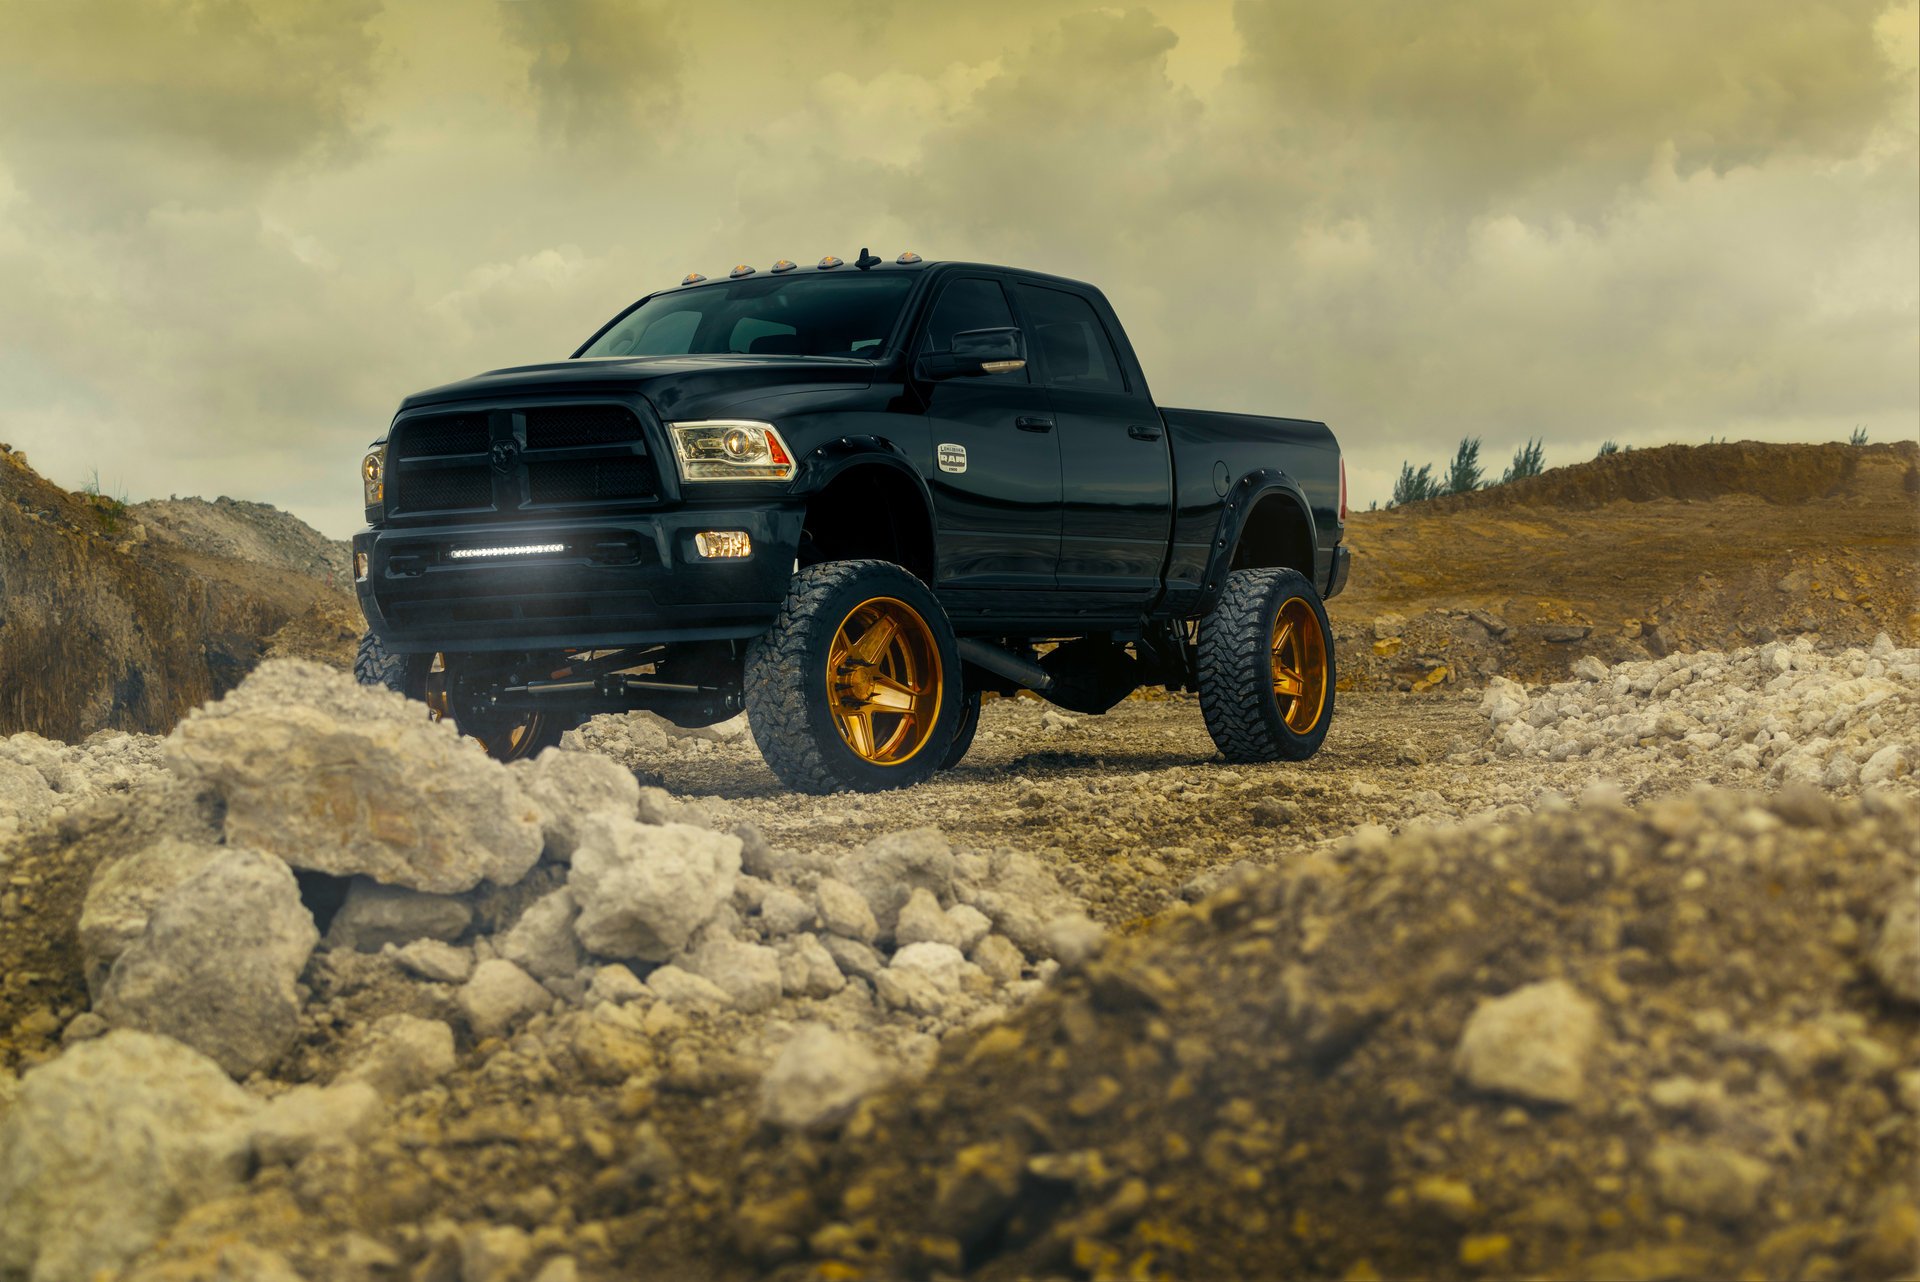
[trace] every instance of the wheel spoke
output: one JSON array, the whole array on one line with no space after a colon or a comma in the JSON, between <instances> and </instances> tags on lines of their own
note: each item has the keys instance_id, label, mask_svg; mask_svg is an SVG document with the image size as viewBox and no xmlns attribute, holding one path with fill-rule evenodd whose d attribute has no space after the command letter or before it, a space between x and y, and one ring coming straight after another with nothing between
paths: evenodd
<instances>
[{"instance_id":1,"label":"wheel spoke","mask_svg":"<svg viewBox=\"0 0 1920 1282\"><path fill-rule=\"evenodd\" d=\"M1277 658L1290 641L1292 637L1293 624L1291 620L1283 620L1276 630L1271 648L1272 652Z\"/></svg>"},{"instance_id":2,"label":"wheel spoke","mask_svg":"<svg viewBox=\"0 0 1920 1282\"><path fill-rule=\"evenodd\" d=\"M1274 676L1274 686L1276 693L1286 696L1296 697L1304 693L1305 681L1300 672L1277 665Z\"/></svg>"},{"instance_id":3,"label":"wheel spoke","mask_svg":"<svg viewBox=\"0 0 1920 1282\"><path fill-rule=\"evenodd\" d=\"M875 754L874 737L871 712L864 709L848 712L843 721L849 745L863 757L872 758Z\"/></svg>"},{"instance_id":4,"label":"wheel spoke","mask_svg":"<svg viewBox=\"0 0 1920 1282\"><path fill-rule=\"evenodd\" d=\"M877 664L882 654L898 632L899 626L897 619L890 615L884 615L871 626L852 647L849 657L868 665Z\"/></svg>"},{"instance_id":5,"label":"wheel spoke","mask_svg":"<svg viewBox=\"0 0 1920 1282\"><path fill-rule=\"evenodd\" d=\"M911 713L917 710L924 692L911 687L884 674L876 674L873 679L873 689L867 701L867 707L902 713Z\"/></svg>"}]
</instances>

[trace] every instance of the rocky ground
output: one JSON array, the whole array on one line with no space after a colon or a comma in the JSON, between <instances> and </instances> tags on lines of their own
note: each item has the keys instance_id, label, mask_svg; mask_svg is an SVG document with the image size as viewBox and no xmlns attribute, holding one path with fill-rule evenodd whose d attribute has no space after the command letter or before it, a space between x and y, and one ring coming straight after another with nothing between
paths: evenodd
<instances>
[{"instance_id":1,"label":"rocky ground","mask_svg":"<svg viewBox=\"0 0 1920 1282\"><path fill-rule=\"evenodd\" d=\"M1344 696L1325 751L1301 766L1220 765L1190 700L1131 701L1104 718L1077 718L1026 699L992 702L962 767L909 793L803 799L780 791L738 726L680 733L647 716L596 719L539 761L501 768L402 700L307 663L271 663L165 738L0 739L0 1079L0 1277L539 1279L669 1276L1899 1276L1920 1264L1920 653L1887 639L1823 648L1812 639L1581 666L1560 684Z\"/></svg>"}]
</instances>

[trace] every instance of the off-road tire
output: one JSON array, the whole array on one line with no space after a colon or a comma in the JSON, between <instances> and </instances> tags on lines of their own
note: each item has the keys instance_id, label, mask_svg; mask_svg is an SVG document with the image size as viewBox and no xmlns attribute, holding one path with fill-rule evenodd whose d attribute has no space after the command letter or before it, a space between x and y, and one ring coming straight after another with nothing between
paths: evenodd
<instances>
[{"instance_id":1,"label":"off-road tire","mask_svg":"<svg viewBox=\"0 0 1920 1282\"><path fill-rule=\"evenodd\" d=\"M431 656L400 654L389 651L375 634L369 632L362 635L353 664L353 672L359 684L384 687L414 699L423 699Z\"/></svg>"},{"instance_id":2,"label":"off-road tire","mask_svg":"<svg viewBox=\"0 0 1920 1282\"><path fill-rule=\"evenodd\" d=\"M875 791L918 784L943 765L962 712L961 665L950 624L941 606L922 582L897 564L874 559L820 563L797 572L772 627L749 645L744 669L744 694L750 729L767 764L786 786L802 792ZM938 660L939 697L929 733L917 750L897 763L884 764L862 758L837 730L829 690L828 655L838 631L861 604L883 598L905 604L927 625Z\"/></svg>"},{"instance_id":3,"label":"off-road tire","mask_svg":"<svg viewBox=\"0 0 1920 1282\"><path fill-rule=\"evenodd\" d=\"M1249 763L1308 759L1320 748L1332 720L1335 698L1335 662L1332 635L1321 596L1308 579L1293 569L1266 568L1231 571L1216 609L1199 623L1197 664L1200 701L1207 728L1217 747L1232 762ZM1318 626L1324 659L1323 696L1316 720L1303 732L1287 725L1280 697L1275 694L1272 655L1275 620L1283 605L1296 598L1306 601Z\"/></svg>"},{"instance_id":4,"label":"off-road tire","mask_svg":"<svg viewBox=\"0 0 1920 1282\"><path fill-rule=\"evenodd\" d=\"M952 769L959 764L970 748L976 734L982 705L982 693L976 689L965 694L959 723L956 727L952 742L941 762L941 770Z\"/></svg>"}]
</instances>

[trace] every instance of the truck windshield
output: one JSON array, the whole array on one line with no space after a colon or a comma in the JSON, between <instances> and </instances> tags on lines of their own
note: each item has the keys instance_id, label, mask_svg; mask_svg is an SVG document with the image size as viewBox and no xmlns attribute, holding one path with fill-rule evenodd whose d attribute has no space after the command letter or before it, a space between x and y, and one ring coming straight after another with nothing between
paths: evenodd
<instances>
[{"instance_id":1,"label":"truck windshield","mask_svg":"<svg viewBox=\"0 0 1920 1282\"><path fill-rule=\"evenodd\" d=\"M876 355L892 333L913 279L906 273L849 274L745 278L655 296L627 314L578 355L583 356L657 356L738 353L793 356L866 357Z\"/></svg>"}]
</instances>

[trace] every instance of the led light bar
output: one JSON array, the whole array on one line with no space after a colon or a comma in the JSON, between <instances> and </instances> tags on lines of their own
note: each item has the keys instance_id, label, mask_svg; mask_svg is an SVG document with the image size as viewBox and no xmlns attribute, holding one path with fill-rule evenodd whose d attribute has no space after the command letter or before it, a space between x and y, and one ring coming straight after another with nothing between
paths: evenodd
<instances>
[{"instance_id":1,"label":"led light bar","mask_svg":"<svg viewBox=\"0 0 1920 1282\"><path fill-rule=\"evenodd\" d=\"M563 542L524 545L452 549L447 552L448 559L452 560L548 554L564 552L567 548Z\"/></svg>"}]
</instances>

